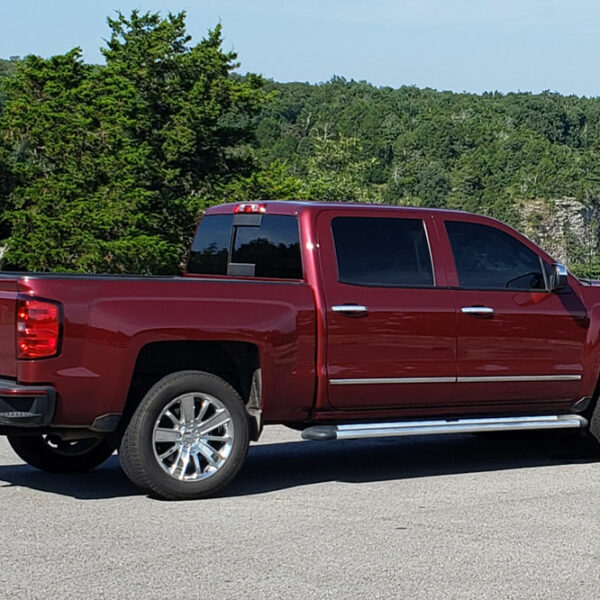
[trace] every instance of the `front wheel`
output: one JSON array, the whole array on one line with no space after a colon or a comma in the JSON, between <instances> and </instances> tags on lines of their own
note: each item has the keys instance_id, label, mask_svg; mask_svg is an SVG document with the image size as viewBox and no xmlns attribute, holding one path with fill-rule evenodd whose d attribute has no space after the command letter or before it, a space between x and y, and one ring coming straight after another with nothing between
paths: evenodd
<instances>
[{"instance_id":1,"label":"front wheel","mask_svg":"<svg viewBox=\"0 0 600 600\"><path fill-rule=\"evenodd\" d=\"M595 406L591 415L588 432L590 437L594 444L596 448L600 447L600 400L597 400Z\"/></svg>"},{"instance_id":2,"label":"front wheel","mask_svg":"<svg viewBox=\"0 0 600 600\"><path fill-rule=\"evenodd\" d=\"M86 472L105 462L114 451L114 446L109 445L104 438L89 438L70 441L62 440L58 435L52 434L38 435L8 436L8 442L19 457L32 466L45 471L57 473L65 473Z\"/></svg>"},{"instance_id":3,"label":"front wheel","mask_svg":"<svg viewBox=\"0 0 600 600\"><path fill-rule=\"evenodd\" d=\"M131 420L122 439L119 452L122 468L133 483L164 499L195 499L213 495L226 485L238 472L243 464L249 443L249 422L241 398L234 388L218 376L198 371L183 371L166 376L154 385L142 400Z\"/></svg>"}]
</instances>

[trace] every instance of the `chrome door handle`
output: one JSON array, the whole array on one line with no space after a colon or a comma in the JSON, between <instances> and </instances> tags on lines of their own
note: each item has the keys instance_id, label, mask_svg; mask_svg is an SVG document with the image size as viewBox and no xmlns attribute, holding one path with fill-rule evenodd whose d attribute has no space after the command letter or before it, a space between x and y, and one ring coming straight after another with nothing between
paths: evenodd
<instances>
[{"instance_id":1,"label":"chrome door handle","mask_svg":"<svg viewBox=\"0 0 600 600\"><path fill-rule=\"evenodd\" d=\"M462 307L461 312L465 314L469 314L477 316L494 316L494 309L489 307L483 306L469 306L467 307Z\"/></svg>"},{"instance_id":2,"label":"chrome door handle","mask_svg":"<svg viewBox=\"0 0 600 600\"><path fill-rule=\"evenodd\" d=\"M368 312L368 308L366 306L357 304L346 304L342 305L336 305L332 306L332 311L336 313L342 313L353 314L355 315Z\"/></svg>"}]
</instances>

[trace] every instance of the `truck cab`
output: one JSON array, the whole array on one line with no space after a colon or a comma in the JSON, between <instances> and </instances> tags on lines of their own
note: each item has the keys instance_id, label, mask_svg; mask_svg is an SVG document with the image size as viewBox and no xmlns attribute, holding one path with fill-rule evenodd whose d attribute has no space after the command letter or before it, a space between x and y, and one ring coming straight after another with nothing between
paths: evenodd
<instances>
[{"instance_id":1,"label":"truck cab","mask_svg":"<svg viewBox=\"0 0 600 600\"><path fill-rule=\"evenodd\" d=\"M188 274L288 279L306 279L314 291L320 330L317 371L319 379L314 413L338 414L347 418L359 413L387 411L414 416L434 411L438 414L567 409L590 389L582 387L589 318L584 292L587 287L570 275L557 287L553 260L526 238L492 218L451 211L359 205L264 203L242 205L242 210L263 212L228 214L233 208L225 206L209 211L199 227L190 258ZM251 244L271 244L272 255L250 256ZM296 234L296 216L300 222L300 233ZM221 248L217 259L213 248ZM230 244L231 260L226 262Z\"/></svg>"}]
</instances>

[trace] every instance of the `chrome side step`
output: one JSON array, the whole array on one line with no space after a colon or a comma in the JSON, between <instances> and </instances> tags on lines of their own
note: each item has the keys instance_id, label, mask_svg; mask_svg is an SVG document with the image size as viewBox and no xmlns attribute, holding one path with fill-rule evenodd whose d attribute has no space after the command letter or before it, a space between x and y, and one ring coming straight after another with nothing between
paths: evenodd
<instances>
[{"instance_id":1,"label":"chrome side step","mask_svg":"<svg viewBox=\"0 0 600 600\"><path fill-rule=\"evenodd\" d=\"M551 429L585 428L589 423L581 415L567 415L484 418L445 420L413 421L345 424L335 425L317 425L309 427L302 432L302 438L306 440L332 440L421 435L426 435L460 433L472 433L492 431L540 430Z\"/></svg>"}]
</instances>

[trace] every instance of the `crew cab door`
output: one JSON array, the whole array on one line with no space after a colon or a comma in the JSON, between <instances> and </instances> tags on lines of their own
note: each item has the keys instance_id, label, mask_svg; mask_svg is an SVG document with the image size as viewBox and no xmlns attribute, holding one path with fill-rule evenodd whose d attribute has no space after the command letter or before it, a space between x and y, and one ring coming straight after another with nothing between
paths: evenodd
<instances>
[{"instance_id":1,"label":"crew cab door","mask_svg":"<svg viewBox=\"0 0 600 600\"><path fill-rule=\"evenodd\" d=\"M456 320L452 291L444 287L444 273L436 268L435 250L430 243L433 233L431 216L415 211L379 210L376 217L373 212L355 209L326 211L319 215L317 222L323 289L326 307L326 364L329 404L336 409L360 410L387 407L407 408L447 405L450 401L456 373Z\"/></svg>"},{"instance_id":2,"label":"crew cab door","mask_svg":"<svg viewBox=\"0 0 600 600\"><path fill-rule=\"evenodd\" d=\"M505 406L525 410L547 404L550 409L559 405L568 406L578 398L583 370L584 347L588 324L586 309L577 292L576 285L557 291L549 291L550 259L527 240L509 228L485 218L471 217L467 220L457 215L443 218L440 237L447 236L447 253L453 257L455 272L448 275L450 283L455 287L458 325L458 362L457 383L453 403L457 406L477 406L494 410Z\"/></svg>"}]
</instances>

